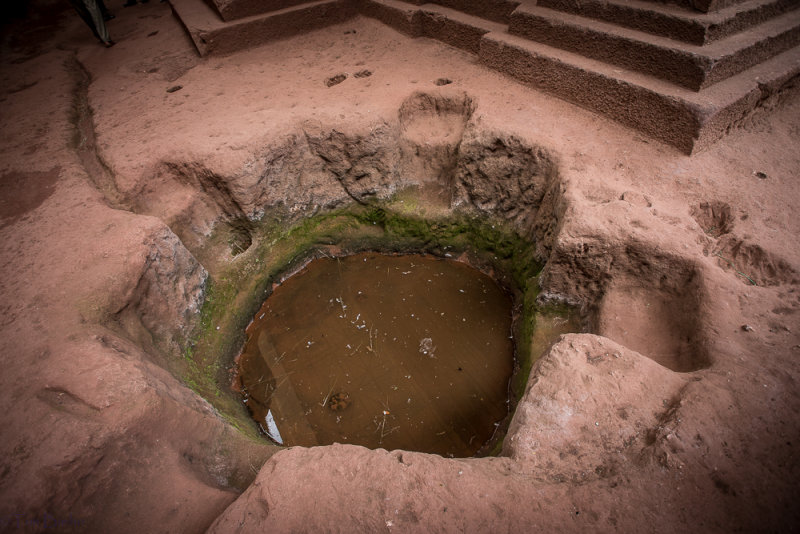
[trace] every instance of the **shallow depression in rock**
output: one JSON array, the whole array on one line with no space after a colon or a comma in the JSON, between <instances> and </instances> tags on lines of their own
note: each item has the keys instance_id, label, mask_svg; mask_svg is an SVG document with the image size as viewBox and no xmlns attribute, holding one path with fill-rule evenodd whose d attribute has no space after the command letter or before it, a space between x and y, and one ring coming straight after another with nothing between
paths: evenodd
<instances>
[{"instance_id":1,"label":"shallow depression in rock","mask_svg":"<svg viewBox=\"0 0 800 534\"><path fill-rule=\"evenodd\" d=\"M415 450L459 457L475 456L488 443L509 412L509 383L514 367L511 299L491 278L462 263L430 256L414 255L393 256L368 253L342 258L318 259L274 290L247 329L248 340L239 362L239 380L251 413L264 431L284 444L311 446L341 442L376 448Z\"/></svg>"}]
</instances>

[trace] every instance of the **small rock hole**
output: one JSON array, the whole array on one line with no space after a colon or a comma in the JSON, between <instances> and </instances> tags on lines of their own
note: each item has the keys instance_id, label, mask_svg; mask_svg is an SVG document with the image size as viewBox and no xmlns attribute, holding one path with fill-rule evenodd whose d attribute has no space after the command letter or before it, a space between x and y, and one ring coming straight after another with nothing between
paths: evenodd
<instances>
[{"instance_id":1,"label":"small rock hole","mask_svg":"<svg viewBox=\"0 0 800 534\"><path fill-rule=\"evenodd\" d=\"M342 83L348 76L345 74L341 73L334 76L327 78L325 82L326 86L329 87Z\"/></svg>"}]
</instances>

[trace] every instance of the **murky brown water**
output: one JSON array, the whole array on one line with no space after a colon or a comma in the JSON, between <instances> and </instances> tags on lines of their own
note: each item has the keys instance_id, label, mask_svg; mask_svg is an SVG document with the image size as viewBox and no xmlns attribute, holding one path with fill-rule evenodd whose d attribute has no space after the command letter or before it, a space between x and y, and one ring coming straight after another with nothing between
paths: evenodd
<instances>
[{"instance_id":1,"label":"murky brown water","mask_svg":"<svg viewBox=\"0 0 800 534\"><path fill-rule=\"evenodd\" d=\"M460 457L473 456L491 437L508 412L508 383L513 370L513 346L511 336L511 301L492 279L461 263L420 255L392 256L369 253L338 259L318 259L275 289L247 329L248 341L240 360L240 380L252 415L267 433L288 445L322 445L336 442L357 444L372 448L416 450Z\"/></svg>"}]
</instances>

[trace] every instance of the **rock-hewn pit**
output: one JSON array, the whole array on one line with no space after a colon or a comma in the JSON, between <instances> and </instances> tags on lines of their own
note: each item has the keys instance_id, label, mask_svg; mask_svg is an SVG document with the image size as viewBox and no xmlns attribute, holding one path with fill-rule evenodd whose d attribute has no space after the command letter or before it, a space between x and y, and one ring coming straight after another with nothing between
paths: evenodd
<instances>
[{"instance_id":1,"label":"rock-hewn pit","mask_svg":"<svg viewBox=\"0 0 800 534\"><path fill-rule=\"evenodd\" d=\"M368 447L436 453L446 457L469 457L490 451L499 442L505 429L500 427L509 414L512 399L509 386L515 366L511 298L490 276L454 260L419 254L394 255L363 253L349 256L314 260L273 291L247 328L247 342L237 362L237 377L249 412L264 434L279 444L311 446L347 443Z\"/></svg>"},{"instance_id":2,"label":"rock-hewn pit","mask_svg":"<svg viewBox=\"0 0 800 534\"><path fill-rule=\"evenodd\" d=\"M0 141L0 303L1 405L0 524L3 530L113 532L472 531L791 531L798 528L796 444L800 441L798 248L797 190L800 108L789 79L768 80L748 96L764 111L726 122L726 137L693 157L489 70L487 60L509 68L531 60L531 48L485 24L527 26L545 7L448 2L448 7L376 0L344 4L335 0L284 7L264 27L257 16L237 20L224 1L231 25L188 27L194 40L211 50L236 25L273 30L285 39L223 57L200 58L165 2L123 8L110 2L114 48L100 47L69 6L37 0L25 18L11 18L4 28L0 97L4 135ZM491 456L467 458L347 445L278 447L265 440L230 384L247 325L276 284L314 258L367 251L413 251L467 261L516 289L519 368L511 385L517 403ZM335 418L361 402L351 390L333 391L326 408ZM735 20L754 26L763 9L789 20L794 11L782 5L753 7ZM398 33L360 12L383 18L412 35L435 35L468 51ZM309 24L299 27L282 24L300 12ZM728 85L722 81L697 98L722 94ZM648 99L631 99L634 112L644 115ZM792 48L771 60L771 66L796 53ZM198 1L200 18L212 8Z\"/></svg>"}]
</instances>

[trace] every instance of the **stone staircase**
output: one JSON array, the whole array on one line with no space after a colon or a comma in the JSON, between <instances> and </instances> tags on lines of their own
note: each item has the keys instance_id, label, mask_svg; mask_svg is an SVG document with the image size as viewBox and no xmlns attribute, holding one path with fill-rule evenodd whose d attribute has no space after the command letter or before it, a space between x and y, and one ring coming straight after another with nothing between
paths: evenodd
<instances>
[{"instance_id":1,"label":"stone staircase","mask_svg":"<svg viewBox=\"0 0 800 534\"><path fill-rule=\"evenodd\" d=\"M735 75L800 43L800 23L796 12L785 13L760 24L757 31L741 31L721 39L699 45L664 36L657 35L541 6L520 6L512 15L507 33L634 71L639 72L697 91ZM647 12L642 9L640 16Z\"/></svg>"},{"instance_id":2,"label":"stone staircase","mask_svg":"<svg viewBox=\"0 0 800 534\"><path fill-rule=\"evenodd\" d=\"M224 53L342 21L357 14L374 18L412 37L430 37L475 54L485 66L617 121L690 154L715 141L774 96L797 86L800 74L800 0L682 0L669 4L651 0L441 0L431 3L421 0L327 0L298 5L296 0L213 0L216 10L199 0L170 0L202 54ZM185 16L192 8L194 18Z\"/></svg>"},{"instance_id":3,"label":"stone staircase","mask_svg":"<svg viewBox=\"0 0 800 534\"><path fill-rule=\"evenodd\" d=\"M323 0L308 2L301 0L209 0L209 4L201 0L170 0L173 11L188 32L201 56L228 54L279 39L286 38L347 20L358 14L354 2L342 0Z\"/></svg>"}]
</instances>

